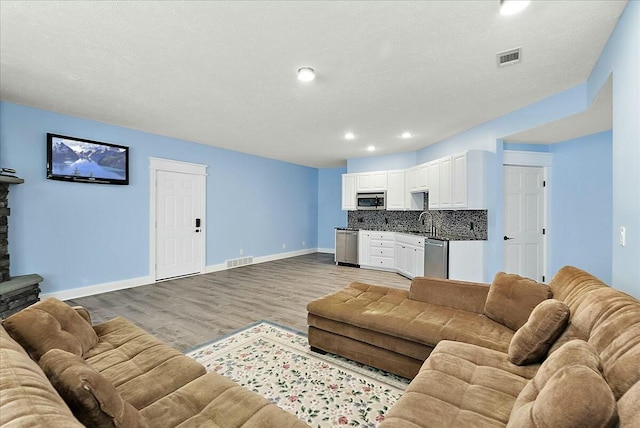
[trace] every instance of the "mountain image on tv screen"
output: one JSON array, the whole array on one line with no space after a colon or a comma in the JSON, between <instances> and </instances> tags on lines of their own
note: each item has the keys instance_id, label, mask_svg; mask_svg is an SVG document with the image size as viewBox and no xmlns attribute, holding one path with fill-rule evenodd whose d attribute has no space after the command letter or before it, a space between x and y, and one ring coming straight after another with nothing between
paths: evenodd
<instances>
[{"instance_id":1,"label":"mountain image on tv screen","mask_svg":"<svg viewBox=\"0 0 640 428\"><path fill-rule=\"evenodd\" d=\"M55 175L62 175L83 178L108 179L126 179L126 150L121 148L89 143L57 137L53 137L52 144L52 173Z\"/></svg>"}]
</instances>

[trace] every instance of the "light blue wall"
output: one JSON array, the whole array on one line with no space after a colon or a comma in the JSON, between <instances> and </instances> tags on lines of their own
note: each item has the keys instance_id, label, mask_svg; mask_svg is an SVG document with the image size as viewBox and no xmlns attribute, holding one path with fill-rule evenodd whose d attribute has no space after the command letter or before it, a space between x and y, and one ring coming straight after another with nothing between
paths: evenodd
<instances>
[{"instance_id":1,"label":"light blue wall","mask_svg":"<svg viewBox=\"0 0 640 428\"><path fill-rule=\"evenodd\" d=\"M613 74L613 214L611 237L613 259L612 286L640 298L640 132L640 1L629 1L588 80L588 98L593 99L607 79ZM627 241L625 247L619 246L618 231L622 225L626 228Z\"/></svg>"},{"instance_id":2,"label":"light blue wall","mask_svg":"<svg viewBox=\"0 0 640 428\"><path fill-rule=\"evenodd\" d=\"M416 152L415 151L384 155L347 159L347 169L348 173L354 173L380 171L399 169L404 169L416 165Z\"/></svg>"},{"instance_id":3,"label":"light blue wall","mask_svg":"<svg viewBox=\"0 0 640 428\"><path fill-rule=\"evenodd\" d=\"M549 150L553 156L549 188L549 201L551 209L549 228L549 249L550 255L549 272L552 276L563 266L572 265L586 270L610 285L612 278L611 226L612 222L612 132L609 131L550 145Z\"/></svg>"},{"instance_id":4,"label":"light blue wall","mask_svg":"<svg viewBox=\"0 0 640 428\"><path fill-rule=\"evenodd\" d=\"M341 176L348 171L344 166L339 168L332 168L320 169L318 172L318 249L334 249L335 243L334 227L345 227L347 224L347 212L342 210L341 187L342 185Z\"/></svg>"},{"instance_id":5,"label":"light blue wall","mask_svg":"<svg viewBox=\"0 0 640 428\"><path fill-rule=\"evenodd\" d=\"M317 247L318 229L318 169L263 158L17 105L0 102L0 157L3 166L14 167L25 180L25 185L11 186L9 199L11 207L9 246L12 275L39 273L45 278L41 289L46 293L92 285L147 276L149 272L149 157L165 158L208 165L207 190L207 265L214 265L239 256L239 249L244 249L244 255L263 256ZM115 186L61 182L45 179L45 141L47 132L56 133L130 146L130 186Z\"/></svg>"},{"instance_id":6,"label":"light blue wall","mask_svg":"<svg viewBox=\"0 0 640 428\"><path fill-rule=\"evenodd\" d=\"M518 151L541 152L549 152L549 145L545 144L540 144L518 143L509 143L505 142L503 145L504 150Z\"/></svg>"}]
</instances>

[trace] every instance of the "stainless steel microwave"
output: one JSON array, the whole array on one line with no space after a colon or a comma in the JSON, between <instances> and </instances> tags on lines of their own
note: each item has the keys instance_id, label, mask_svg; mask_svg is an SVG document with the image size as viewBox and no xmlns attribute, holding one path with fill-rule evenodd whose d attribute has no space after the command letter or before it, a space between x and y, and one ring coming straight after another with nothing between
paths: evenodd
<instances>
[{"instance_id":1,"label":"stainless steel microwave","mask_svg":"<svg viewBox=\"0 0 640 428\"><path fill-rule=\"evenodd\" d=\"M386 192L372 192L370 193L357 193L357 210L382 210L386 209Z\"/></svg>"}]
</instances>

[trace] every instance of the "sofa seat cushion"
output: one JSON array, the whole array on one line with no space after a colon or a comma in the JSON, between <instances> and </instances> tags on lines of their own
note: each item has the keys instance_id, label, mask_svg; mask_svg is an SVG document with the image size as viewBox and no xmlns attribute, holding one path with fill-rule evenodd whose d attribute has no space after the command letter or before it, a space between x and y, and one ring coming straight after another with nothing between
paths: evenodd
<instances>
[{"instance_id":1,"label":"sofa seat cushion","mask_svg":"<svg viewBox=\"0 0 640 428\"><path fill-rule=\"evenodd\" d=\"M539 365L518 366L509 362L506 353L484 348L470 344L447 341L439 343L398 402L392 407L380 428L443 427L505 427L517 396L535 374Z\"/></svg>"},{"instance_id":2,"label":"sofa seat cushion","mask_svg":"<svg viewBox=\"0 0 640 428\"><path fill-rule=\"evenodd\" d=\"M85 356L86 361L112 383L123 399L138 409L142 408L188 383L206 372L204 367L123 318L119 317L93 327L99 338L98 344Z\"/></svg>"},{"instance_id":3,"label":"sofa seat cushion","mask_svg":"<svg viewBox=\"0 0 640 428\"><path fill-rule=\"evenodd\" d=\"M60 300L53 298L47 298L5 319L3 324L11 336L20 343L33 359L37 361L50 349L62 349L80 356L90 350L98 341L96 334L92 328L78 312Z\"/></svg>"},{"instance_id":4,"label":"sofa seat cushion","mask_svg":"<svg viewBox=\"0 0 640 428\"><path fill-rule=\"evenodd\" d=\"M618 419L616 408L616 401L610 387L602 376L601 360L591 345L581 339L568 342L547 358L536 374L521 391L514 404L508 426L515 428L572 427L611 427L616 426Z\"/></svg>"},{"instance_id":5,"label":"sofa seat cushion","mask_svg":"<svg viewBox=\"0 0 640 428\"><path fill-rule=\"evenodd\" d=\"M506 352L514 331L492 320L481 314L409 299L409 292L405 290L376 286L355 282L342 290L309 303L307 307L309 313L325 318L427 345L434 346L442 340L452 340L470 343Z\"/></svg>"},{"instance_id":6,"label":"sofa seat cushion","mask_svg":"<svg viewBox=\"0 0 640 428\"><path fill-rule=\"evenodd\" d=\"M203 427L218 428L236 427L249 428L298 428L309 427L293 415L286 412L255 393L216 373L212 372L193 381L140 411L150 426L157 427L199 428Z\"/></svg>"},{"instance_id":7,"label":"sofa seat cushion","mask_svg":"<svg viewBox=\"0 0 640 428\"><path fill-rule=\"evenodd\" d=\"M98 428L128 427L126 428L147 427L146 423L135 408L123 400L112 384L80 357L59 349L52 349L41 357L39 364L53 385L70 407L78 419L87 426Z\"/></svg>"},{"instance_id":8,"label":"sofa seat cushion","mask_svg":"<svg viewBox=\"0 0 640 428\"><path fill-rule=\"evenodd\" d=\"M36 362L32 360L26 352L16 341L12 339L4 328L0 326L0 427L43 427L47 426L58 427L80 428L84 427L73 415L69 408L51 384Z\"/></svg>"}]
</instances>

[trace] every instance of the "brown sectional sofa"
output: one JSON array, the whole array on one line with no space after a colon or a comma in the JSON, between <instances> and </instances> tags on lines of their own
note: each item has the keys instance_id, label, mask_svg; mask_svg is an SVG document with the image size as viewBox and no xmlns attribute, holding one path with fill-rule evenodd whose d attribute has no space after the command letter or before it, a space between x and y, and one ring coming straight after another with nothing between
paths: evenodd
<instances>
[{"instance_id":1,"label":"brown sectional sofa","mask_svg":"<svg viewBox=\"0 0 640 428\"><path fill-rule=\"evenodd\" d=\"M565 267L556 274L547 288L537 288L522 278L499 274L491 285L425 278L414 278L409 291L355 283L340 291L308 304L309 342L313 348L338 354L413 379L402 397L390 410L380 428L457 427L535 427L640 426L640 301L609 287L586 272L573 267ZM543 337L537 345L544 344L538 363L513 364L521 341L531 340L531 335ZM548 320L559 314L556 331L548 334L539 326L554 324ZM562 306L568 310L540 316L543 307ZM545 301L551 297L556 300L551 304Z\"/></svg>"},{"instance_id":2,"label":"brown sectional sofa","mask_svg":"<svg viewBox=\"0 0 640 428\"><path fill-rule=\"evenodd\" d=\"M294 428L307 426L298 419L256 394L215 373L205 373L204 367L121 317L92 327L88 312L82 308L72 308L54 299L47 299L5 319L0 327L0 427L84 426L163 427L277 427Z\"/></svg>"}]
</instances>

